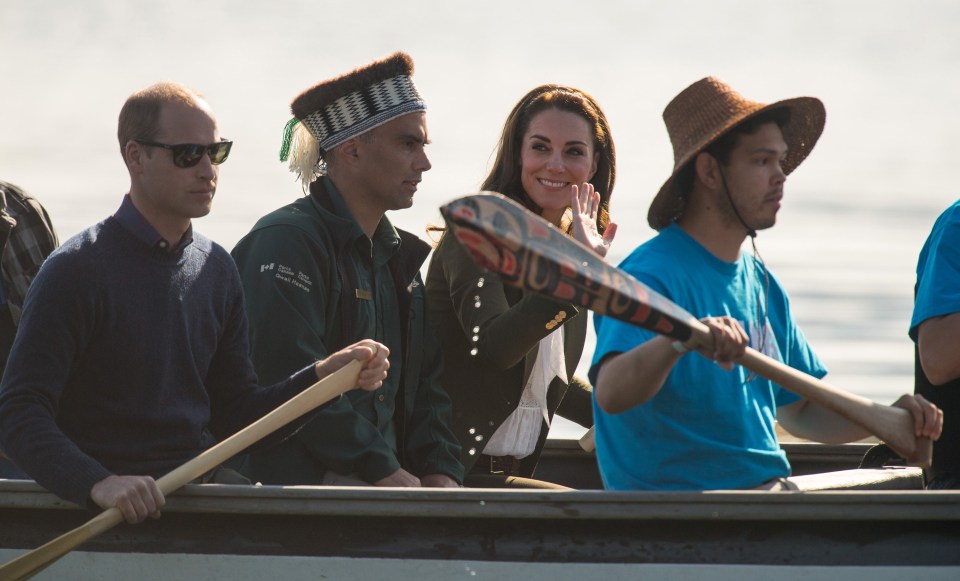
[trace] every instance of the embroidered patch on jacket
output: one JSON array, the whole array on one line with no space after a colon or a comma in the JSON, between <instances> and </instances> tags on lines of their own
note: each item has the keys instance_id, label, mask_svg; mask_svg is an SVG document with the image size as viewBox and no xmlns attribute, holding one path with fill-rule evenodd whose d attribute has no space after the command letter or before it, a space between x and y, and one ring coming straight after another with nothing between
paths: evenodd
<instances>
[{"instance_id":1,"label":"embroidered patch on jacket","mask_svg":"<svg viewBox=\"0 0 960 581\"><path fill-rule=\"evenodd\" d=\"M313 283L309 276L286 265L275 263L265 263L260 266L260 272L263 273L267 272L272 273L276 280L289 284L297 288L307 292L311 292Z\"/></svg>"}]
</instances>

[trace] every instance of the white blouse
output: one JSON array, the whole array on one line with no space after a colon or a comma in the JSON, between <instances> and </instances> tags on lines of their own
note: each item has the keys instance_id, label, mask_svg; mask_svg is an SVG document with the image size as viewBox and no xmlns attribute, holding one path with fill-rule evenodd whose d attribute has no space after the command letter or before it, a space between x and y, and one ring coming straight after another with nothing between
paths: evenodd
<instances>
[{"instance_id":1,"label":"white blouse","mask_svg":"<svg viewBox=\"0 0 960 581\"><path fill-rule=\"evenodd\" d=\"M482 453L491 456L512 456L519 459L531 455L536 447L542 426L542 421L546 421L548 428L550 423L547 405L547 392L550 384L556 376L566 383L567 378L564 348L564 337L563 326L559 325L558 329L541 339L536 359L520 399L519 405L494 433Z\"/></svg>"}]
</instances>

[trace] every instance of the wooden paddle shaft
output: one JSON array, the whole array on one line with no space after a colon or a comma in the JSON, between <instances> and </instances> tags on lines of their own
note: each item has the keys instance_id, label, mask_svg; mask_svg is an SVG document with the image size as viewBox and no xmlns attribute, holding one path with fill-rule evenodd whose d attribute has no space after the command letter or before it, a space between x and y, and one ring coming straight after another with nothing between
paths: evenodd
<instances>
[{"instance_id":1,"label":"wooden paddle shaft","mask_svg":"<svg viewBox=\"0 0 960 581\"><path fill-rule=\"evenodd\" d=\"M162 492L167 495L216 467L271 433L337 396L355 387L363 363L354 359L342 368L319 381L252 424L160 478L157 483ZM110 508L79 527L5 564L0 567L0 579L14 581L29 579L72 550L88 540L108 530L124 520L119 508Z\"/></svg>"},{"instance_id":2,"label":"wooden paddle shaft","mask_svg":"<svg viewBox=\"0 0 960 581\"><path fill-rule=\"evenodd\" d=\"M347 365L316 383L278 407L257 421L160 478L157 482L162 492L166 495L211 470L283 426L356 386L363 362L357 360L353 360Z\"/></svg>"},{"instance_id":3,"label":"wooden paddle shaft","mask_svg":"<svg viewBox=\"0 0 960 581\"><path fill-rule=\"evenodd\" d=\"M736 362L759 375L776 383L796 394L820 405L848 419L882 440L905 459L909 465L925 468L930 466L932 459L932 442L927 438L918 438L915 434L914 421L911 413L904 409L878 404L866 398L837 388L823 381L801 372L758 352L750 347ZM708 328L699 321L693 321L690 326L698 343L707 348L712 347L713 337Z\"/></svg>"},{"instance_id":4,"label":"wooden paddle shaft","mask_svg":"<svg viewBox=\"0 0 960 581\"><path fill-rule=\"evenodd\" d=\"M914 434L914 425L912 415L904 409L881 405L862 397L842 390L783 364L752 349L748 350L737 362L757 374L774 382L795 393L845 417L885 442L912 465L925 468L930 465L932 458L932 442L926 438L917 438ZM589 453L595 449L594 428L590 428L579 440L580 447ZM712 345L712 338L708 329L701 324L694 330L698 342L706 346Z\"/></svg>"}]
</instances>

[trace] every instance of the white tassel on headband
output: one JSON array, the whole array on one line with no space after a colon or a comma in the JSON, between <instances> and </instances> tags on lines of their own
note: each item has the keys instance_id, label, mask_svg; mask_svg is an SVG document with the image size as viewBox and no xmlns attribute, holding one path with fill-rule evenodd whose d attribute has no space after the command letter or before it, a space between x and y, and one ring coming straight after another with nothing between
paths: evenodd
<instances>
[{"instance_id":1,"label":"white tassel on headband","mask_svg":"<svg viewBox=\"0 0 960 581\"><path fill-rule=\"evenodd\" d=\"M280 154L281 161L288 161L288 168L296 175L306 189L311 183L326 173L324 160L321 159L319 143L304 125L295 118L288 123L284 133L284 142Z\"/></svg>"}]
</instances>

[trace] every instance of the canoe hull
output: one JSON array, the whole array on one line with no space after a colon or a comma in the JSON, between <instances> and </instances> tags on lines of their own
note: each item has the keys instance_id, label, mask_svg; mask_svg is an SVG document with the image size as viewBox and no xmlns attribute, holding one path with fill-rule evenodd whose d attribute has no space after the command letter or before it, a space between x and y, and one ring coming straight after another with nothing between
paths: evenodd
<instances>
[{"instance_id":1,"label":"canoe hull","mask_svg":"<svg viewBox=\"0 0 960 581\"><path fill-rule=\"evenodd\" d=\"M614 563L577 564L375 559L323 558L281 558L262 556L115 554L76 552L34 577L34 581L102 581L106 579L135 579L139 581L168 581L176 579L228 579L232 581L258 581L273 579L285 581L411 579L430 581L493 579L549 579L553 581L582 581L586 579L653 579L661 581L834 581L842 574L844 581L903 581L905 575L922 574L924 581L956 581L958 569L950 567L926 567L921 570L911 568L876 566L849 566L838 572L836 567L805 566L648 564L630 565ZM16 554L0 549L0 559L7 560Z\"/></svg>"},{"instance_id":2,"label":"canoe hull","mask_svg":"<svg viewBox=\"0 0 960 581\"><path fill-rule=\"evenodd\" d=\"M190 485L169 497L162 519L131 526L123 524L97 537L41 574L37 579L176 579L194 577L212 579L372 579L406 577L425 579L523 578L578 579L592 575L675 580L836 579L839 566L845 579L885 580L913 574L929 579L960 579L960 492L926 492L919 490L884 490L769 493L746 491L651 493L647 492L456 490ZM59 499L29 481L0 481L0 559L4 562L86 522L93 515ZM541 466L587 483L597 478L592 456L579 453L574 446L554 445L543 458ZM790 454L799 473L810 467L848 469L863 452L843 447L802 447ZM867 481L867 486L918 488L917 472L884 470L880 482Z\"/></svg>"},{"instance_id":3,"label":"canoe hull","mask_svg":"<svg viewBox=\"0 0 960 581\"><path fill-rule=\"evenodd\" d=\"M151 555L138 560L171 561L161 571L181 576L174 564L195 567L207 562L207 578L247 578L227 575L222 568L231 564L250 571L259 570L255 563L287 563L316 571L351 562L350 571L397 571L433 562L435 572L464 571L555 571L556 580L572 570L604 572L675 569L685 580L705 571L754 572L801 568L808 574L841 566L846 576L895 566L901 574L914 569L928 577L943 571L960 574L960 492L859 492L762 493L758 492L647 493L463 490L354 489L310 487L246 487L205 485L188 487L170 498L162 519L134 526L122 525L88 542L82 551L49 568L52 580L80 568L115 579L113 569L132 554ZM91 515L57 500L31 483L0 482L1 545L8 554L36 547L83 522Z\"/></svg>"}]
</instances>

